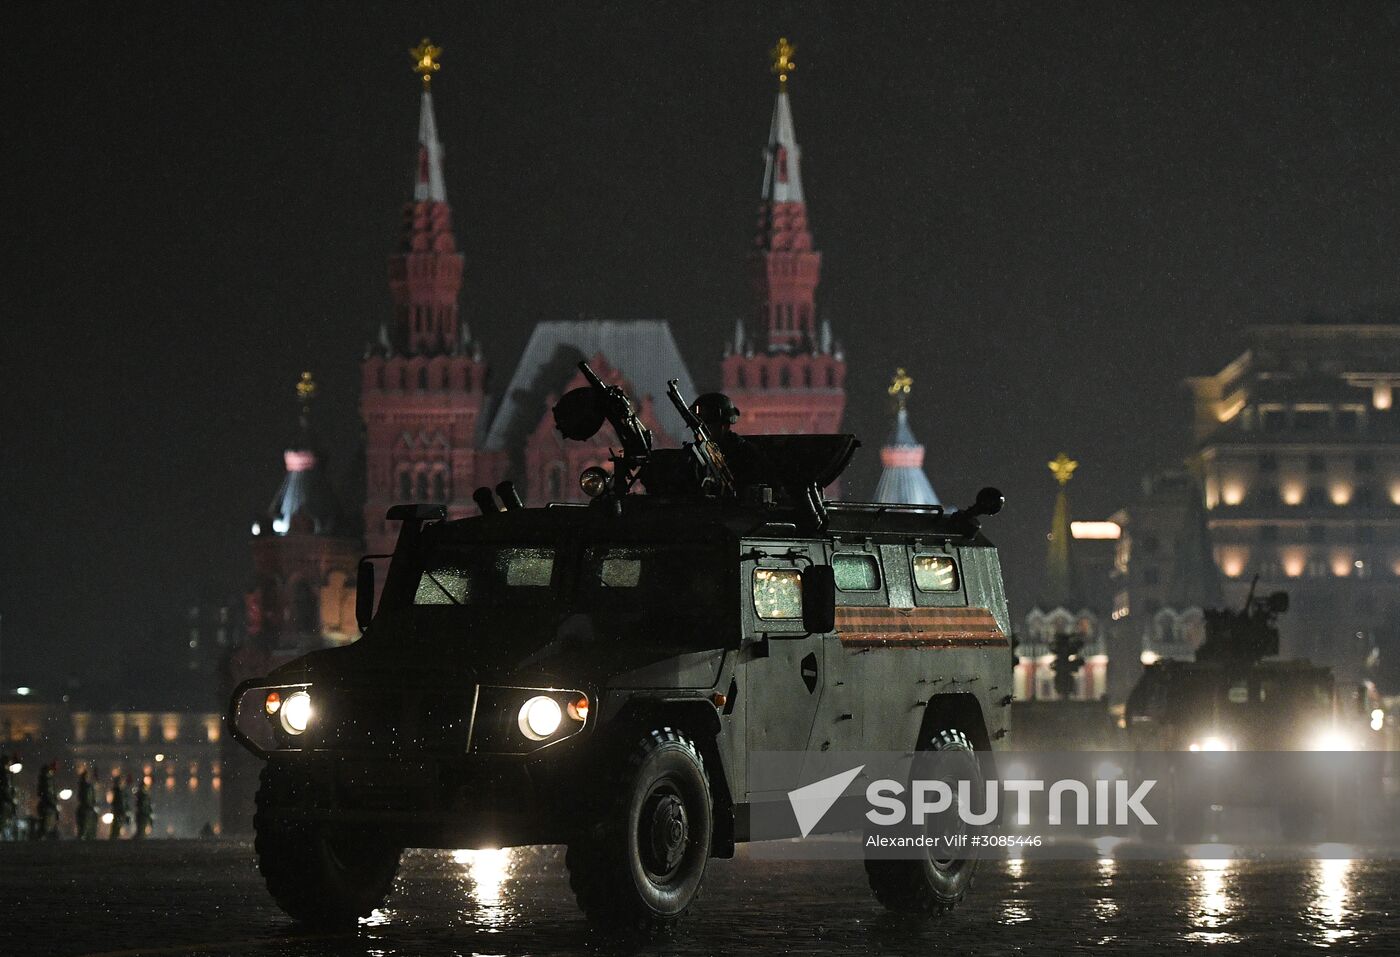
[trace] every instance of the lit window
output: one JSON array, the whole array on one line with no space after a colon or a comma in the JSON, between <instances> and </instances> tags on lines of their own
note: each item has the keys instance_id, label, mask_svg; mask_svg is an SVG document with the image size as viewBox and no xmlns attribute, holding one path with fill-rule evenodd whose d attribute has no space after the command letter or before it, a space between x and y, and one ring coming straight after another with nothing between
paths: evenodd
<instances>
[{"instance_id":1,"label":"lit window","mask_svg":"<svg viewBox=\"0 0 1400 957\"><path fill-rule=\"evenodd\" d=\"M957 591L959 587L959 580L955 562L951 557L940 555L921 555L915 557L913 562L914 578L917 589L927 592L950 592Z\"/></svg>"},{"instance_id":2,"label":"lit window","mask_svg":"<svg viewBox=\"0 0 1400 957\"><path fill-rule=\"evenodd\" d=\"M796 570L759 568L753 572L753 601L755 610L760 618L771 620L800 619L802 614L801 574Z\"/></svg>"}]
</instances>

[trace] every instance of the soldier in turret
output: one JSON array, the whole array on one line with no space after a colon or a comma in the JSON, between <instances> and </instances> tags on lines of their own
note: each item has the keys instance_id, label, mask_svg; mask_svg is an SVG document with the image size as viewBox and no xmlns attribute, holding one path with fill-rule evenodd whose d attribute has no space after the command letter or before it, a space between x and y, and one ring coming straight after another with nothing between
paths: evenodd
<instances>
[{"instance_id":1,"label":"soldier in turret","mask_svg":"<svg viewBox=\"0 0 1400 957\"><path fill-rule=\"evenodd\" d=\"M120 840L129 815L129 808L124 779L119 769L113 773L109 797L112 819L110 826L109 840Z\"/></svg>"},{"instance_id":2,"label":"soldier in turret","mask_svg":"<svg viewBox=\"0 0 1400 957\"><path fill-rule=\"evenodd\" d=\"M94 767L90 776L88 767L84 767L80 772L78 781L76 819L77 833L78 839L89 840L96 836L97 816L95 786L92 779L97 773Z\"/></svg>"},{"instance_id":3,"label":"soldier in turret","mask_svg":"<svg viewBox=\"0 0 1400 957\"><path fill-rule=\"evenodd\" d=\"M153 811L151 799L146 780L142 777L137 789L135 807L135 828L134 837L140 839L150 835L153 827Z\"/></svg>"},{"instance_id":4,"label":"soldier in turret","mask_svg":"<svg viewBox=\"0 0 1400 957\"><path fill-rule=\"evenodd\" d=\"M38 823L36 837L58 839L59 812L58 801L54 779L58 762L51 762L40 767L36 798L36 817Z\"/></svg>"},{"instance_id":5,"label":"soldier in turret","mask_svg":"<svg viewBox=\"0 0 1400 957\"><path fill-rule=\"evenodd\" d=\"M691 410L704 424L710 436L719 449L738 487L759 484L778 485L781 481L772 464L757 447L734 429L742 414L729 396L715 391L698 396L691 406Z\"/></svg>"}]
</instances>

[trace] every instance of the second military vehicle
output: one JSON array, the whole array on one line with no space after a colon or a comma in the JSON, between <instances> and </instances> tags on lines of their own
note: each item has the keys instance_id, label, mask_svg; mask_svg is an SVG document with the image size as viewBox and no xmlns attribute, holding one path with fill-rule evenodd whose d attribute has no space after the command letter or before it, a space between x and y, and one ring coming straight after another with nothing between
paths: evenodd
<instances>
[{"instance_id":1,"label":"second military vehicle","mask_svg":"<svg viewBox=\"0 0 1400 957\"><path fill-rule=\"evenodd\" d=\"M1179 841L1194 842L1203 837L1211 810L1231 806L1268 806L1276 808L1285 837L1306 838L1322 813L1336 810L1339 783L1328 774L1310 776L1294 772L1299 763L1271 761L1265 752L1347 752L1365 747L1363 727L1339 693L1331 669L1305 660L1277 659L1279 648L1278 616L1289 609L1285 591L1256 598L1253 585L1242 609L1212 609L1205 612L1206 636L1192 661L1163 660L1148 664L1127 701L1126 714L1132 747L1140 752L1244 752L1228 761L1193 760L1172 762L1168 812L1171 832ZM1280 773L1289 774L1289 780L1273 780ZM1340 789L1343 794L1355 793L1351 786Z\"/></svg>"},{"instance_id":2,"label":"second military vehicle","mask_svg":"<svg viewBox=\"0 0 1400 957\"><path fill-rule=\"evenodd\" d=\"M849 435L742 437L730 429L739 413L723 395L704 396L690 408L671 390L696 437L682 449L655 449L623 392L598 380L585 365L591 385L565 395L554 411L564 436L588 439L608 420L622 443L610 470L591 468L580 479L591 504L525 508L508 482L475 496L483 514L448 522L442 506L398 505L388 515L403 524L376 609L372 565L361 565L362 638L350 646L311 653L235 690L229 718L236 739L265 760L255 822L259 865L275 900L298 920L335 925L368 914L388 895L402 849L565 844L572 890L592 922L653 933L669 929L697 895L709 857L732 857L757 807L787 801L785 780L755 788L753 755L779 751L946 749L985 756L1001 733L1010 681L1009 622L997 552L980 531L979 517L999 511L1002 496L988 488L965 510L825 502L820 491L842 472L858 444ZM968 888L975 862L932 858L866 863L877 899L895 910L931 915L954 905Z\"/></svg>"}]
</instances>

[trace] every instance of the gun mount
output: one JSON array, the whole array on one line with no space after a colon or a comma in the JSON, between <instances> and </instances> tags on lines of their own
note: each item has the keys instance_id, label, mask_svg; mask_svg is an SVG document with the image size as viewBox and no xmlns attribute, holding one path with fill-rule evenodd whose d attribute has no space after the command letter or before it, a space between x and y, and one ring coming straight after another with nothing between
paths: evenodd
<instances>
[{"instance_id":1,"label":"gun mount","mask_svg":"<svg viewBox=\"0 0 1400 957\"><path fill-rule=\"evenodd\" d=\"M630 492L638 481L653 495L733 500L752 497L756 502L799 507L814 528L826 527L827 511L821 490L836 480L845 469L860 443L851 435L714 436L693 408L687 406L675 380L669 382L668 396L694 437L680 449L654 449L652 433L640 419L623 389L603 383L585 361L578 366L589 384L562 395L553 410L556 426L565 438L582 442L593 438L605 422L612 425L622 449L612 453L613 472L609 478L601 468L589 469L582 480L586 492L616 501ZM726 450L741 452L737 465Z\"/></svg>"},{"instance_id":2,"label":"gun mount","mask_svg":"<svg viewBox=\"0 0 1400 957\"><path fill-rule=\"evenodd\" d=\"M1205 611L1206 636L1196 653L1196 660L1240 667L1249 667L1266 657L1276 656L1279 651L1279 633L1276 617L1289 609L1288 592L1275 592L1263 597L1254 597L1258 579L1256 575L1242 609L1210 609Z\"/></svg>"}]
</instances>

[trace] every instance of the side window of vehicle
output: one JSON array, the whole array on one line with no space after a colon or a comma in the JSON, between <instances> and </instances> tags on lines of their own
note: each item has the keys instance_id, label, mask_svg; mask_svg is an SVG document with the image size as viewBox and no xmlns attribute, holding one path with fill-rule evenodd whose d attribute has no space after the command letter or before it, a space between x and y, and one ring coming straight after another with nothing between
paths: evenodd
<instances>
[{"instance_id":1,"label":"side window of vehicle","mask_svg":"<svg viewBox=\"0 0 1400 957\"><path fill-rule=\"evenodd\" d=\"M960 606L967 604L966 583L955 555L930 551L920 551L917 547L911 550L911 568L914 590L915 604L926 606Z\"/></svg>"},{"instance_id":2,"label":"side window of vehicle","mask_svg":"<svg viewBox=\"0 0 1400 957\"><path fill-rule=\"evenodd\" d=\"M916 555L913 559L913 574L916 587L922 592L945 593L958 591L960 587L960 580L956 563L950 555Z\"/></svg>"},{"instance_id":3,"label":"side window of vehicle","mask_svg":"<svg viewBox=\"0 0 1400 957\"><path fill-rule=\"evenodd\" d=\"M881 584L879 564L875 556L863 553L838 553L833 556L832 561L836 586L840 591L878 591Z\"/></svg>"},{"instance_id":4,"label":"side window of vehicle","mask_svg":"<svg viewBox=\"0 0 1400 957\"><path fill-rule=\"evenodd\" d=\"M760 568L753 569L752 594L755 613L760 620L783 620L802 619L802 595L800 570L784 568Z\"/></svg>"}]
</instances>

